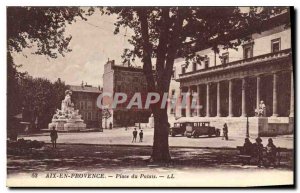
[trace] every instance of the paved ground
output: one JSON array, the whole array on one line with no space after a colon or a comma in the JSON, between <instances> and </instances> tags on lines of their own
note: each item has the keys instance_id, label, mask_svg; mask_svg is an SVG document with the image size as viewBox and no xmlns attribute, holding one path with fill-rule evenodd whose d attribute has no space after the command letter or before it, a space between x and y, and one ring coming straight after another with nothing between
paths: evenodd
<instances>
[{"instance_id":1,"label":"paved ground","mask_svg":"<svg viewBox=\"0 0 300 193\"><path fill-rule=\"evenodd\" d=\"M175 179L172 181L152 181L152 186L161 185L165 186L186 185L190 182L195 182L194 186L205 186L220 185L224 186L241 185L291 184L293 177L292 165L293 165L291 153L285 156L280 166L276 168L259 168L254 165L242 166L239 159L237 150L233 149L222 150L218 149L180 148L171 147L170 151L173 161L170 165L157 165L148 161L152 147L103 145L90 145L60 144L57 149L52 149L49 144L41 149L26 150L22 151L15 149L8 149L7 165L8 177L8 184L24 183L26 182L36 184L38 179L44 181L39 186L46 185L53 181L53 185L64 180L79 186L84 182L95 183L99 186L115 182L114 186L120 185L123 186L130 185L130 181L126 181L115 176L119 174L126 175L135 174L139 176L144 175L156 175L157 178L166 179L168 175L174 175ZM100 183L99 178L96 182L91 179L87 180L80 178L75 183L74 179L58 179L55 182L45 176L51 172L68 174L103 173L108 179L111 175L112 180L104 179ZM138 179L136 183L143 185L151 180Z\"/></svg>"},{"instance_id":2,"label":"paved ground","mask_svg":"<svg viewBox=\"0 0 300 193\"><path fill-rule=\"evenodd\" d=\"M104 130L104 132L97 132L75 133L59 133L58 143L77 144L98 144L121 145L144 145L151 146L153 143L153 129L144 129L144 139L142 143L132 143L132 133L133 129L131 128L127 131L123 128L117 128L119 129L108 130ZM169 142L170 146L183 147L199 147L222 148L234 148L243 144L244 140L244 136L239 136L231 137L229 133L229 141L223 140L222 141L222 137L214 137L210 138L206 137L194 138L190 138L179 136L173 137L169 137ZM280 147L285 148L293 149L293 137L294 136L290 135L283 136L273 137L273 140L276 146ZM49 133L44 133L31 136L18 136L20 138L43 141L50 143ZM268 137L262 137L263 143L266 146ZM252 137L251 141L253 142L256 140Z\"/></svg>"}]
</instances>

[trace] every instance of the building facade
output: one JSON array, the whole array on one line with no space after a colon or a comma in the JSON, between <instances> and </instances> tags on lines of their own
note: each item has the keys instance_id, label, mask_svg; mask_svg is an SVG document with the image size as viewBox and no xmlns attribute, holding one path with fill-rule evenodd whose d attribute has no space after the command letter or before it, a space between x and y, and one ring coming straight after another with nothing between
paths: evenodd
<instances>
[{"instance_id":1,"label":"building facade","mask_svg":"<svg viewBox=\"0 0 300 193\"><path fill-rule=\"evenodd\" d=\"M127 101L121 104L119 104L113 109L108 109L111 116L107 119L103 120L103 127L107 128L111 122L113 127L117 127L132 126L136 123L148 123L148 120L151 114L151 109L139 109L135 106L129 109L126 108L130 100L135 93L141 93L142 98L142 102L144 105L145 98L147 91L147 82L142 69L126 65L116 65L114 60L107 62L104 67L103 82L103 93L111 93L112 96L114 96L116 92L121 93L125 93L127 96ZM105 104L105 101L102 102Z\"/></svg>"},{"instance_id":2,"label":"building facade","mask_svg":"<svg viewBox=\"0 0 300 193\"><path fill-rule=\"evenodd\" d=\"M197 54L204 56L204 60L199 64L191 64L187 66L183 58L178 58L175 62L174 69L177 73L174 78L179 82L180 86L178 93L185 93L190 96L197 95L197 103L201 108L195 109L191 108L191 100L187 100L186 108L177 108L175 116L183 120L193 120L205 120L209 121L216 126L222 128L222 124L227 123L229 127L235 130L240 130L240 134L245 132L247 117L249 117L250 131L254 134L261 134L273 132L279 134L285 134L293 132L294 103L293 68L291 38L290 17L288 13L285 13L270 19L261 33L250 34L250 40L239 46L238 49L224 49L220 46L220 52L217 54L210 48L201 49ZM262 100L266 106L266 116L261 118L255 117L255 109L257 109ZM267 127L259 127L263 124L267 125Z\"/></svg>"},{"instance_id":3,"label":"building facade","mask_svg":"<svg viewBox=\"0 0 300 193\"><path fill-rule=\"evenodd\" d=\"M97 99L98 97L101 93L100 87L93 87L90 85L85 84L85 86L82 82L82 85L78 86L74 85L70 85L70 89L72 92L72 102L74 103L75 109L79 109L79 114L82 115L82 119L83 119L87 126L87 128L92 128L97 129L102 127L102 111L101 109L97 107Z\"/></svg>"}]
</instances>

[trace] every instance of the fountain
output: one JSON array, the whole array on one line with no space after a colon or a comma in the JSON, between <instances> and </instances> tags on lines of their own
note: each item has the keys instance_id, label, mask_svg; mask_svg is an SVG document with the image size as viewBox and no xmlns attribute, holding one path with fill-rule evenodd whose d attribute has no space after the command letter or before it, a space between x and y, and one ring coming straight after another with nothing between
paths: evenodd
<instances>
[{"instance_id":1,"label":"fountain","mask_svg":"<svg viewBox=\"0 0 300 193\"><path fill-rule=\"evenodd\" d=\"M57 109L55 114L53 116L52 121L48 126L49 131L50 129L51 131L53 127L55 127L57 131L78 131L86 129L86 125L79 114L79 110L74 110L74 105L71 101L71 99L72 91L66 89L65 94L65 98L66 99L62 100L61 106L61 110Z\"/></svg>"}]
</instances>

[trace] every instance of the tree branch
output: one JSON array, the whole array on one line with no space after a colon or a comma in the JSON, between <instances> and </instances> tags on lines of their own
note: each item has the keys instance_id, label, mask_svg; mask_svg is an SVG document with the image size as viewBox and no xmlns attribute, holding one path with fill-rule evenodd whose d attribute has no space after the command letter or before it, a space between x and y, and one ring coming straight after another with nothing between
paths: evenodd
<instances>
[{"instance_id":1,"label":"tree branch","mask_svg":"<svg viewBox=\"0 0 300 193\"><path fill-rule=\"evenodd\" d=\"M137 15L138 15L141 27L142 40L143 52L143 70L146 77L148 89L149 92L151 92L155 91L155 83L153 75L152 66L151 55L152 57L152 45L150 44L149 37L147 11L147 9L145 8L139 8L137 11Z\"/></svg>"},{"instance_id":2,"label":"tree branch","mask_svg":"<svg viewBox=\"0 0 300 193\"><path fill-rule=\"evenodd\" d=\"M164 79L163 84L165 92L168 92L169 90L169 86L173 69L173 66L174 62L177 52L179 46L181 42L181 38L179 38L182 31L183 26L184 14L184 8L178 8L177 19L176 17L174 29L170 39L171 41L168 47L167 57L166 62L166 68L164 71Z\"/></svg>"},{"instance_id":3,"label":"tree branch","mask_svg":"<svg viewBox=\"0 0 300 193\"><path fill-rule=\"evenodd\" d=\"M167 50L169 30L170 24L169 12L169 8L162 8L162 12L161 21L160 25L161 25L160 29L159 42L157 49L157 54L156 67L158 78L158 80L164 79L163 78L165 67L165 62ZM160 84L158 84L158 87L161 87ZM157 82L160 83L162 82L160 81ZM163 90L161 89L159 88L159 90Z\"/></svg>"}]
</instances>

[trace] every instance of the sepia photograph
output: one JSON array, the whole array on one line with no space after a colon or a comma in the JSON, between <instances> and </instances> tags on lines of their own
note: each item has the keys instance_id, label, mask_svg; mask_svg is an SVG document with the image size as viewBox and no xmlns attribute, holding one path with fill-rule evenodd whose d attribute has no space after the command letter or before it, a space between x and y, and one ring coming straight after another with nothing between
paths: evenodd
<instances>
[{"instance_id":1,"label":"sepia photograph","mask_svg":"<svg viewBox=\"0 0 300 193\"><path fill-rule=\"evenodd\" d=\"M6 13L6 142L6 186L11 187L151 187L182 187L215 188L236 187L240 188L263 187L295 188L295 122L294 118L295 64L295 9L290 6L6 6Z\"/></svg>"}]
</instances>

